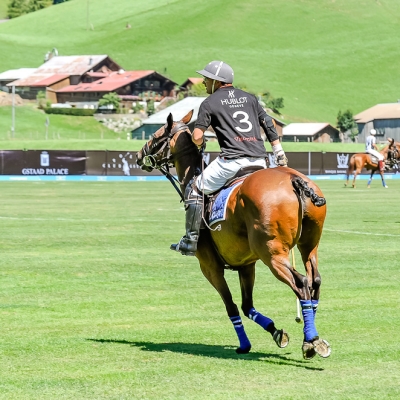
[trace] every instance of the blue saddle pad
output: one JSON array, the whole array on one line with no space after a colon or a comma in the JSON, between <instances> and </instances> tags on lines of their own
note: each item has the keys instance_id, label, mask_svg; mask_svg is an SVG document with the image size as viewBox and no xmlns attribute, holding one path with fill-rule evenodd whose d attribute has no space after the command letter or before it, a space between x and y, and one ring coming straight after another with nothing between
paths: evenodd
<instances>
[{"instance_id":1,"label":"blue saddle pad","mask_svg":"<svg viewBox=\"0 0 400 400\"><path fill-rule=\"evenodd\" d=\"M210 213L209 222L210 226L218 222L225 220L226 216L226 208L230 194L234 188L243 182L238 183L225 189L221 190L214 202Z\"/></svg>"}]
</instances>

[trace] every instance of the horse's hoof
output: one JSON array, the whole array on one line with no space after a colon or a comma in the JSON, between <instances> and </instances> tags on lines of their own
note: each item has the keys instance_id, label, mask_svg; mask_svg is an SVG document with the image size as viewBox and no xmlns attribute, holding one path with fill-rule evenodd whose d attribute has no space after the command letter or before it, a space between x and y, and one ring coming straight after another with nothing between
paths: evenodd
<instances>
[{"instance_id":1,"label":"horse's hoof","mask_svg":"<svg viewBox=\"0 0 400 400\"><path fill-rule=\"evenodd\" d=\"M302 349L303 354L303 358L306 360L309 360L313 358L317 353L314 347L313 343L309 342L303 342Z\"/></svg>"},{"instance_id":2,"label":"horse's hoof","mask_svg":"<svg viewBox=\"0 0 400 400\"><path fill-rule=\"evenodd\" d=\"M384 188L388 188L387 184L386 186L385 184Z\"/></svg>"},{"instance_id":3,"label":"horse's hoof","mask_svg":"<svg viewBox=\"0 0 400 400\"><path fill-rule=\"evenodd\" d=\"M248 354L250 352L251 348L251 346L244 348L240 348L240 347L236 349L236 353L239 354Z\"/></svg>"},{"instance_id":4,"label":"horse's hoof","mask_svg":"<svg viewBox=\"0 0 400 400\"><path fill-rule=\"evenodd\" d=\"M278 347L283 348L285 348L289 343L289 337L287 333L287 332L282 329L280 330L276 330L273 335L273 339L278 346Z\"/></svg>"},{"instance_id":5,"label":"horse's hoof","mask_svg":"<svg viewBox=\"0 0 400 400\"><path fill-rule=\"evenodd\" d=\"M331 353L331 347L329 343L326 340L322 339L317 339L312 343L317 354L322 357L325 358L329 357Z\"/></svg>"}]
</instances>

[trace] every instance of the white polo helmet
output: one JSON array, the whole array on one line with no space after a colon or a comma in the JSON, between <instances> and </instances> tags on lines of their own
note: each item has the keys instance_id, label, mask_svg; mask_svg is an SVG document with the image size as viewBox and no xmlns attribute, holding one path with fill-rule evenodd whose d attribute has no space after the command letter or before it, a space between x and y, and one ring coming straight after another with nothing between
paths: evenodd
<instances>
[{"instance_id":1,"label":"white polo helmet","mask_svg":"<svg viewBox=\"0 0 400 400\"><path fill-rule=\"evenodd\" d=\"M203 68L205 69L196 72L205 77L215 80L230 84L233 83L234 73L233 69L229 65L222 61L212 61Z\"/></svg>"},{"instance_id":2,"label":"white polo helmet","mask_svg":"<svg viewBox=\"0 0 400 400\"><path fill-rule=\"evenodd\" d=\"M376 135L376 130L375 129L371 129L370 132L371 135Z\"/></svg>"}]
</instances>

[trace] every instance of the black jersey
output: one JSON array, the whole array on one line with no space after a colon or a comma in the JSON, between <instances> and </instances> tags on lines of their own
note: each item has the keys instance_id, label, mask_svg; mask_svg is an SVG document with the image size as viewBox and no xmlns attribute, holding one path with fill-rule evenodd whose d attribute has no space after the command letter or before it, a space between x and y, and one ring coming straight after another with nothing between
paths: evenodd
<instances>
[{"instance_id":1,"label":"black jersey","mask_svg":"<svg viewBox=\"0 0 400 400\"><path fill-rule=\"evenodd\" d=\"M266 158L267 155L260 129L261 121L265 118L269 118L259 103L255 96L242 90L229 86L223 86L203 101L200 107L195 127L205 130L210 126L214 129L218 140L221 151L221 156L231 159L242 157L249 157Z\"/></svg>"}]
</instances>

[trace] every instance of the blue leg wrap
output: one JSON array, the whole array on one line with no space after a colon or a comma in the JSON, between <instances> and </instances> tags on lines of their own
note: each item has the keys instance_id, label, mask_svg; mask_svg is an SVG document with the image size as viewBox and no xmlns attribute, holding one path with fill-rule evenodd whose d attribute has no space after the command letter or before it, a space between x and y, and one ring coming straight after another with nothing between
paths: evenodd
<instances>
[{"instance_id":1,"label":"blue leg wrap","mask_svg":"<svg viewBox=\"0 0 400 400\"><path fill-rule=\"evenodd\" d=\"M319 302L319 300L311 300L312 304L313 311L314 321L315 321L317 311Z\"/></svg>"},{"instance_id":2,"label":"blue leg wrap","mask_svg":"<svg viewBox=\"0 0 400 400\"><path fill-rule=\"evenodd\" d=\"M243 350L251 348L251 344L246 334L243 326L242 321L240 316L236 316L234 317L230 317L230 319L233 325L239 340L240 345L240 349L244 349Z\"/></svg>"},{"instance_id":3,"label":"blue leg wrap","mask_svg":"<svg viewBox=\"0 0 400 400\"><path fill-rule=\"evenodd\" d=\"M382 183L383 187L387 187L386 186L385 180L382 180Z\"/></svg>"},{"instance_id":4,"label":"blue leg wrap","mask_svg":"<svg viewBox=\"0 0 400 400\"><path fill-rule=\"evenodd\" d=\"M305 338L305 341L310 341L319 335L318 334L318 333L315 326L314 319L314 315L312 301L310 300L300 300L300 302L302 309L302 313L304 322L304 326L303 330Z\"/></svg>"},{"instance_id":5,"label":"blue leg wrap","mask_svg":"<svg viewBox=\"0 0 400 400\"><path fill-rule=\"evenodd\" d=\"M249 312L249 313L248 317L266 330L268 330L268 328L274 327L274 322L269 318L263 315L257 311L253 308L251 308Z\"/></svg>"},{"instance_id":6,"label":"blue leg wrap","mask_svg":"<svg viewBox=\"0 0 400 400\"><path fill-rule=\"evenodd\" d=\"M367 185L369 186L371 183L372 179L371 177L368 181Z\"/></svg>"}]
</instances>

